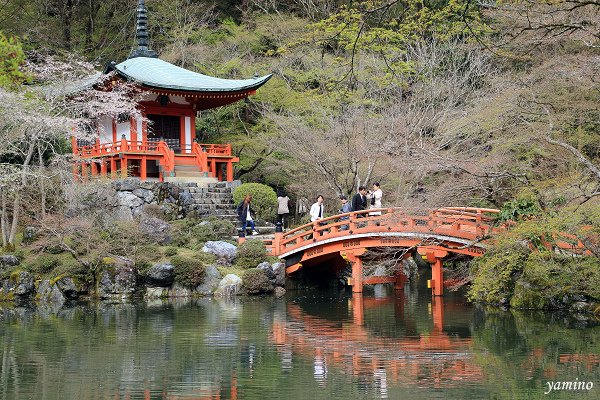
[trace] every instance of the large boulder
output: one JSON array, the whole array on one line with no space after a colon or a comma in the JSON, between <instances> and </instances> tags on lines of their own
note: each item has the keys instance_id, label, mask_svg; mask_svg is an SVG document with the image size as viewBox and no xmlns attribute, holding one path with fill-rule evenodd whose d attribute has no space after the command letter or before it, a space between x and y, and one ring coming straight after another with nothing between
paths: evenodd
<instances>
[{"instance_id":1,"label":"large boulder","mask_svg":"<svg viewBox=\"0 0 600 400\"><path fill-rule=\"evenodd\" d=\"M132 191L132 194L142 199L144 202L149 204L154 198L154 194L153 191L147 189L139 188Z\"/></svg>"},{"instance_id":2,"label":"large boulder","mask_svg":"<svg viewBox=\"0 0 600 400\"><path fill-rule=\"evenodd\" d=\"M199 295L206 296L211 295L219 286L221 279L221 275L216 266L211 265L206 267L205 272L204 280L202 284L196 287L195 290Z\"/></svg>"},{"instance_id":3,"label":"large boulder","mask_svg":"<svg viewBox=\"0 0 600 400\"><path fill-rule=\"evenodd\" d=\"M104 270L101 275L98 290L98 296L103 299L121 299L129 297L135 293L137 289L138 279L138 274L133 262L131 260L121 257L114 257L109 264L114 265L114 271Z\"/></svg>"},{"instance_id":4,"label":"large boulder","mask_svg":"<svg viewBox=\"0 0 600 400\"><path fill-rule=\"evenodd\" d=\"M191 297L192 293L193 292L189 289L184 287L177 284L174 284L168 291L168 297L176 298L185 297Z\"/></svg>"},{"instance_id":5,"label":"large boulder","mask_svg":"<svg viewBox=\"0 0 600 400\"><path fill-rule=\"evenodd\" d=\"M146 273L145 281L148 285L152 286L161 287L168 287L172 285L175 277L174 268L173 264L164 263L153 265Z\"/></svg>"},{"instance_id":6,"label":"large boulder","mask_svg":"<svg viewBox=\"0 0 600 400\"><path fill-rule=\"evenodd\" d=\"M275 275L269 262L261 262L256 268L263 271L271 282L275 280Z\"/></svg>"},{"instance_id":7,"label":"large boulder","mask_svg":"<svg viewBox=\"0 0 600 400\"><path fill-rule=\"evenodd\" d=\"M143 200L137 196L130 192L122 191L124 192L117 192L116 197L117 195L117 202L119 206L127 207L131 209L132 208L137 208L143 204Z\"/></svg>"},{"instance_id":8,"label":"large boulder","mask_svg":"<svg viewBox=\"0 0 600 400\"><path fill-rule=\"evenodd\" d=\"M141 181L137 178L125 178L127 179L113 181L113 186L115 190L120 191L132 191L140 187L141 185Z\"/></svg>"},{"instance_id":9,"label":"large boulder","mask_svg":"<svg viewBox=\"0 0 600 400\"><path fill-rule=\"evenodd\" d=\"M274 285L282 287L285 286L286 281L285 268L285 264L282 262L276 262L271 265L271 268L275 277L274 281Z\"/></svg>"},{"instance_id":10,"label":"large boulder","mask_svg":"<svg viewBox=\"0 0 600 400\"><path fill-rule=\"evenodd\" d=\"M238 276L234 274L228 274L220 281L217 289L214 293L215 296L221 296L225 297L234 296L238 293L242 286L242 279Z\"/></svg>"},{"instance_id":11,"label":"large boulder","mask_svg":"<svg viewBox=\"0 0 600 400\"><path fill-rule=\"evenodd\" d=\"M21 271L10 277L14 282L15 286L13 292L15 296L26 297L32 295L35 289L33 276L29 272L25 271Z\"/></svg>"},{"instance_id":12,"label":"large boulder","mask_svg":"<svg viewBox=\"0 0 600 400\"><path fill-rule=\"evenodd\" d=\"M147 217L142 220L139 225L140 231L147 235L153 240L160 244L166 244L170 243L172 239L170 234L171 230L170 224L158 218L152 217Z\"/></svg>"},{"instance_id":13,"label":"large boulder","mask_svg":"<svg viewBox=\"0 0 600 400\"><path fill-rule=\"evenodd\" d=\"M237 248L235 245L222 241L207 241L201 251L212 254L216 256L219 262L229 264L231 264L235 258L237 254Z\"/></svg>"},{"instance_id":14,"label":"large boulder","mask_svg":"<svg viewBox=\"0 0 600 400\"><path fill-rule=\"evenodd\" d=\"M115 219L121 221L133 221L133 216L131 208L127 206L117 206L114 211L114 215L113 213Z\"/></svg>"},{"instance_id":15,"label":"large boulder","mask_svg":"<svg viewBox=\"0 0 600 400\"><path fill-rule=\"evenodd\" d=\"M40 284L37 290L37 298L43 303L47 304L51 308L56 310L63 306L67 299L61 291L56 284L52 285L49 280L43 280Z\"/></svg>"},{"instance_id":16,"label":"large boulder","mask_svg":"<svg viewBox=\"0 0 600 400\"><path fill-rule=\"evenodd\" d=\"M5 267L18 266L20 263L19 259L16 256L12 255L1 255L0 258L0 267Z\"/></svg>"},{"instance_id":17,"label":"large boulder","mask_svg":"<svg viewBox=\"0 0 600 400\"><path fill-rule=\"evenodd\" d=\"M242 277L243 281L243 286L248 294L263 294L272 293L274 289L274 285L269 279L264 270L259 269L255 268L256 269L250 269L245 271Z\"/></svg>"},{"instance_id":18,"label":"large boulder","mask_svg":"<svg viewBox=\"0 0 600 400\"><path fill-rule=\"evenodd\" d=\"M64 277L56 281L55 285L62 293L65 296L69 299L78 299L79 295L82 290L76 285L72 278L68 277Z\"/></svg>"}]
</instances>

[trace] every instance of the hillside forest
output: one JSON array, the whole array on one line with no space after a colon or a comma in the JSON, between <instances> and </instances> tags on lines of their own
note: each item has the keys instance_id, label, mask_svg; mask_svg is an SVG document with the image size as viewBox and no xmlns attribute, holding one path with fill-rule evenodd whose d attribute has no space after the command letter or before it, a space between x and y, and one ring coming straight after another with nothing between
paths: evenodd
<instances>
[{"instance_id":1,"label":"hillside forest","mask_svg":"<svg viewBox=\"0 0 600 400\"><path fill-rule=\"evenodd\" d=\"M592 238L600 233L600 3L587 0L398 0L243 0L215 1L193 0L147 0L151 47L166 61L210 76L237 79L273 73L273 78L247 101L203 112L195 128L204 143L231 143L240 160L235 171L235 178L285 189L293 199L323 194L332 212L337 206L336 196L353 194L358 186L381 181L385 204L420 210L440 206L477 206L503 209L505 219L523 220L522 228L512 234L529 239L557 229ZM2 141L0 151L4 179L2 197L6 209L17 196L40 196L38 179L18 168L25 164L43 168L46 191L42 213L60 209L61 201L52 201L51 190L61 190L69 174L68 119L127 108L123 99L90 99L86 105L38 104L24 88L40 83L75 80L74 76L101 70L108 61L122 62L135 46L135 0L0 0L0 68ZM587 245L593 256L589 265L598 281L599 244L592 239ZM40 213L39 200L22 205L25 216ZM521 268L490 259L491 268ZM11 182L20 188L33 187L27 195L11 188ZM27 147L32 135L44 145ZM477 281L485 298L485 284Z\"/></svg>"}]
</instances>

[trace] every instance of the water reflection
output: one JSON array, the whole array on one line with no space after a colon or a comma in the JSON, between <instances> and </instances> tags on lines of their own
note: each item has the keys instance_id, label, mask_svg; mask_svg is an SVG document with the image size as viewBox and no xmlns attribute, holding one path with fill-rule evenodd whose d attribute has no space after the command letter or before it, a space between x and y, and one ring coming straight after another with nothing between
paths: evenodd
<instances>
[{"instance_id":1,"label":"water reflection","mask_svg":"<svg viewBox=\"0 0 600 400\"><path fill-rule=\"evenodd\" d=\"M414 385L439 389L464 385L465 381L471 384L482 381L482 372L470 351L472 339L444 333L444 302L440 298L428 304L431 326L417 334L416 319L405 308L406 298L400 293L394 296L365 298L362 294L354 294L347 304L352 318L340 321L307 314L299 304L288 303L285 315L275 319L272 339L282 353L282 357L289 359L289 349L298 356L311 357L314 361L314 379L321 387L326 383L328 365L335 366L341 373L357 377L363 386L376 389L378 397L388 398L388 382L394 385ZM397 337L387 337L377 333L377 325L382 322L403 325L414 335ZM365 321L365 314L371 310L380 311L385 305L392 306L393 320L377 320Z\"/></svg>"},{"instance_id":2,"label":"water reflection","mask_svg":"<svg viewBox=\"0 0 600 400\"><path fill-rule=\"evenodd\" d=\"M218 399L300 399L407 398L541 398L546 380L595 381L595 393L577 393L578 398L594 398L600 385L600 328L571 329L562 315L482 310L466 305L461 297L432 300L428 292L408 291L404 293L378 288L377 296L334 292L295 293L279 300L269 298L224 300L204 299L190 302L162 301L149 304L83 304L53 311L44 309L0 307L0 397L4 399ZM570 397L571 393L556 393L555 397Z\"/></svg>"}]
</instances>

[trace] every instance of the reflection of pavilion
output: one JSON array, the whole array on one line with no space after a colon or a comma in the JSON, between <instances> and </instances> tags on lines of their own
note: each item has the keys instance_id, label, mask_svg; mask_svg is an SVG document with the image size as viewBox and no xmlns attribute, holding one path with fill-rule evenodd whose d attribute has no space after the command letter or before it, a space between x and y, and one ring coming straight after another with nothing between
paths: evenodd
<instances>
[{"instance_id":1,"label":"reflection of pavilion","mask_svg":"<svg viewBox=\"0 0 600 400\"><path fill-rule=\"evenodd\" d=\"M379 306L382 301L395 301L394 307L402 312L404 297L381 299L364 299L361 293L354 293L351 303L353 321L349 322L334 321L306 314L298 305L287 303L287 319L274 322L271 340L276 344L289 365L291 353L314 358L315 378L319 384L324 386L328 369L335 368L371 383L382 397L387 397L389 384L414 385L436 388L456 387L467 382L481 382L483 373L475 363L471 354L471 339L454 337L443 332L443 300L437 297L432 305L433 322L434 326L431 332L412 337L393 338L377 336L364 326L364 310Z\"/></svg>"}]
</instances>

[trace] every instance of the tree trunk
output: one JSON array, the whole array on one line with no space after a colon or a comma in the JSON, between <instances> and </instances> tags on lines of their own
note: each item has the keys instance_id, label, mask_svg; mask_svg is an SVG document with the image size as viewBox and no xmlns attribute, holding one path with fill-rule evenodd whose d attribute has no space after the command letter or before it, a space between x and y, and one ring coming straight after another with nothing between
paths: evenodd
<instances>
[{"instance_id":1,"label":"tree trunk","mask_svg":"<svg viewBox=\"0 0 600 400\"><path fill-rule=\"evenodd\" d=\"M0 218L0 229L2 237L2 244L3 248L6 248L8 244L8 235L7 216L6 193L5 189L0 186L1 199L2 203L2 208Z\"/></svg>"},{"instance_id":2,"label":"tree trunk","mask_svg":"<svg viewBox=\"0 0 600 400\"><path fill-rule=\"evenodd\" d=\"M42 146L38 146L38 154L40 171L39 178L40 182L41 210L41 216L40 214L41 219L44 219L46 214L46 201L45 180L44 169L43 154L41 147Z\"/></svg>"},{"instance_id":3,"label":"tree trunk","mask_svg":"<svg viewBox=\"0 0 600 400\"><path fill-rule=\"evenodd\" d=\"M28 151L22 166L21 177L20 182L17 182L18 186L15 192L15 197L13 202L12 219L9 237L8 238L8 246L14 246L17 230L19 219L20 208L21 198L21 190L24 190L27 182L27 174L28 168L30 164L36 144L36 140L32 138L29 144Z\"/></svg>"},{"instance_id":4,"label":"tree trunk","mask_svg":"<svg viewBox=\"0 0 600 400\"><path fill-rule=\"evenodd\" d=\"M73 10L73 0L67 0L65 3L63 13L63 36L65 48L68 50L71 50L71 29Z\"/></svg>"}]
</instances>

